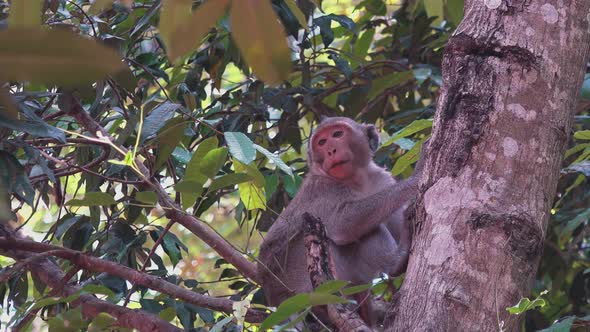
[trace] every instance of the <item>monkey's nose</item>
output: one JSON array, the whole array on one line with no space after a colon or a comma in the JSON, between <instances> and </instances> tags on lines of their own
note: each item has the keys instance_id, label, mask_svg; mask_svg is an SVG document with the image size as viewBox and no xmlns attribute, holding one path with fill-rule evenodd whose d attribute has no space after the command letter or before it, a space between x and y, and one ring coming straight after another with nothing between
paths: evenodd
<instances>
[{"instance_id":1,"label":"monkey's nose","mask_svg":"<svg viewBox=\"0 0 590 332\"><path fill-rule=\"evenodd\" d=\"M331 156L336 153L336 148L332 148L334 149L328 150L328 155Z\"/></svg>"}]
</instances>

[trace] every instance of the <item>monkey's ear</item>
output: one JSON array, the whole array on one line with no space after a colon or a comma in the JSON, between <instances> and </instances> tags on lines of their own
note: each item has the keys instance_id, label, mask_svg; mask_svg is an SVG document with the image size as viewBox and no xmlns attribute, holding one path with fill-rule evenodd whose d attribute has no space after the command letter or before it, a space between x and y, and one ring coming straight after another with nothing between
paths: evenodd
<instances>
[{"instance_id":1,"label":"monkey's ear","mask_svg":"<svg viewBox=\"0 0 590 332\"><path fill-rule=\"evenodd\" d=\"M380 137L374 125L367 125L366 127L366 131L368 139L369 146L372 151L374 152L379 148L380 142Z\"/></svg>"}]
</instances>

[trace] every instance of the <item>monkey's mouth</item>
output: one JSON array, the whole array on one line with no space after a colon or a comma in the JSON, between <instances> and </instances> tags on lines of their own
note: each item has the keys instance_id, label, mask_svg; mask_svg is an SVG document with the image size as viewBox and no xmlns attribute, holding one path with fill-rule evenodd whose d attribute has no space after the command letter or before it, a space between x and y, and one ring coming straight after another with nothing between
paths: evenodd
<instances>
[{"instance_id":1,"label":"monkey's mouth","mask_svg":"<svg viewBox=\"0 0 590 332\"><path fill-rule=\"evenodd\" d=\"M341 160L343 161L339 161L331 165L330 169L332 169L338 166L345 164L349 162L349 160Z\"/></svg>"}]
</instances>

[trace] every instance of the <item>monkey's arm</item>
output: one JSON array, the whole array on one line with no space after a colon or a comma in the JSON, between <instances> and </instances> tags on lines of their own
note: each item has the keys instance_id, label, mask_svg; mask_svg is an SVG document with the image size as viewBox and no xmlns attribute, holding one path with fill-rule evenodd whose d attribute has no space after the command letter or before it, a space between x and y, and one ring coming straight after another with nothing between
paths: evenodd
<instances>
[{"instance_id":1,"label":"monkey's arm","mask_svg":"<svg viewBox=\"0 0 590 332\"><path fill-rule=\"evenodd\" d=\"M337 209L332 212L326 223L328 235L337 245L345 245L356 241L369 232L373 230L380 224L387 220L386 218L392 215L395 211L403 206L407 200L400 198L407 197L412 197L416 195L418 191L418 178L413 176L406 180L397 183L382 191L368 197L354 201L346 201L338 204Z\"/></svg>"},{"instance_id":2,"label":"monkey's arm","mask_svg":"<svg viewBox=\"0 0 590 332\"><path fill-rule=\"evenodd\" d=\"M356 241L369 232L375 229L378 225L387 220L387 217L392 216L396 210L404 206L411 198L415 197L418 192L418 184L422 175L430 139L427 139L424 143L419 161L417 162L414 173L411 177L403 181L399 181L388 188L371 196L362 199L351 201L346 201L339 203L335 211L331 213L329 218L326 223L326 227L328 235L337 245L345 245ZM406 234L400 234L403 236L409 236Z\"/></svg>"}]
</instances>

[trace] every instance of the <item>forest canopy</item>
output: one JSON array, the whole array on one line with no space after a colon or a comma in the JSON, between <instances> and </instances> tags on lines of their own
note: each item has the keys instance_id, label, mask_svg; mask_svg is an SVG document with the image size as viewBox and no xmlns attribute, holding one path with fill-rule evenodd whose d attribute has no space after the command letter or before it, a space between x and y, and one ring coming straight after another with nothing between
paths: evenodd
<instances>
[{"instance_id":1,"label":"forest canopy","mask_svg":"<svg viewBox=\"0 0 590 332\"><path fill-rule=\"evenodd\" d=\"M463 17L463 0L256 0L95 0L0 1L0 250L10 253L0 255L0 325L18 330L108 331L127 307L153 314L147 321L193 331L252 330L271 328L295 313L304 318L312 304L341 303L340 290L356 291L336 281L313 293L294 297L274 311L267 308L251 269L264 234L296 193L308 168L305 163L309 133L322 116L345 116L378 126L382 141L374 160L400 179L411 175L423 143L429 136L442 80L441 67L446 43ZM590 71L587 72L575 112L573 132L566 151L544 245L544 251L531 296L503 310L526 317L522 329L562 331L589 323L590 316L590 185ZM393 293L386 276L365 287L389 301ZM80 302L107 308L89 319ZM392 283L399 288L403 276ZM17 233L23 241L10 240Z\"/></svg>"}]
</instances>

